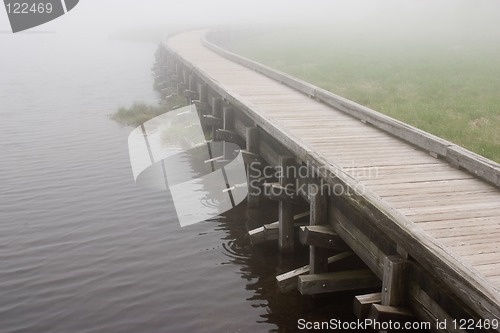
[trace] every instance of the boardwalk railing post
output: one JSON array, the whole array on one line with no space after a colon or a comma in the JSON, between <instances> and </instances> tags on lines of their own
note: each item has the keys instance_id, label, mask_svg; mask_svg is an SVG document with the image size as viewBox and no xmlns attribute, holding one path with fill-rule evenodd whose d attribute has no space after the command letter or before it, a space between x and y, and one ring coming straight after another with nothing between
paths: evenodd
<instances>
[{"instance_id":1,"label":"boardwalk railing post","mask_svg":"<svg viewBox=\"0 0 500 333\"><path fill-rule=\"evenodd\" d=\"M291 253L294 249L294 238L293 215L293 204L286 201L279 201L279 248L282 253ZM290 172L294 163L294 158L289 156L280 156L279 158L280 176L279 181L281 188L280 190L291 191L293 190L293 177L291 177Z\"/></svg>"},{"instance_id":2,"label":"boardwalk railing post","mask_svg":"<svg viewBox=\"0 0 500 333\"><path fill-rule=\"evenodd\" d=\"M254 165L259 162L253 162L247 165L247 182L248 186L247 207L250 208L259 208L259 196L260 190L259 183L259 169L256 168L261 166ZM248 152L258 154L259 152L258 127L250 127L246 129L246 149Z\"/></svg>"},{"instance_id":3,"label":"boardwalk railing post","mask_svg":"<svg viewBox=\"0 0 500 333\"><path fill-rule=\"evenodd\" d=\"M310 226L323 225L327 223L327 205L328 207L327 197L324 192L324 188L321 187L321 181L316 179L314 183L309 185L310 209ZM328 250L322 247L310 246L309 255L310 274L316 274L328 272Z\"/></svg>"}]
</instances>

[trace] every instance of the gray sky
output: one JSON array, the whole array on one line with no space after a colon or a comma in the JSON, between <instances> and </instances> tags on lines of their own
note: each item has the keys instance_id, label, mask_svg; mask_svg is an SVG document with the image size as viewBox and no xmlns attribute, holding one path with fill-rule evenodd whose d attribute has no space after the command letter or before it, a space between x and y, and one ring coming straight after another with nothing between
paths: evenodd
<instances>
[{"instance_id":1,"label":"gray sky","mask_svg":"<svg viewBox=\"0 0 500 333\"><path fill-rule=\"evenodd\" d=\"M498 24L494 25L500 15L500 0L494 0L80 0L79 4L66 15L41 26L33 28L32 31L48 31L111 32L126 28L198 24L215 25L241 23L258 26L264 23L285 23L302 24L344 22L353 26L370 28L375 25L386 25L395 28L412 25L417 29L433 27L452 26L466 29L481 26L492 25L492 30L500 28ZM0 31L9 31L10 28L5 10L3 8L0 12Z\"/></svg>"}]
</instances>

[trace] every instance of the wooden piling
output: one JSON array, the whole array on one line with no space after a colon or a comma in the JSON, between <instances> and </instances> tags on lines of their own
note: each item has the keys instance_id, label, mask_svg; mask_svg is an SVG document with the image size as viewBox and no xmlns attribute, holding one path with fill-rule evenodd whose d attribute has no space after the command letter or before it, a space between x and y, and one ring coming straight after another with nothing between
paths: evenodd
<instances>
[{"instance_id":1,"label":"wooden piling","mask_svg":"<svg viewBox=\"0 0 500 333\"><path fill-rule=\"evenodd\" d=\"M385 258L384 263L385 270L382 282L382 295L381 304L391 306L401 306L405 305L408 288L407 287L407 271L408 261L396 255L394 256L389 256Z\"/></svg>"},{"instance_id":2,"label":"wooden piling","mask_svg":"<svg viewBox=\"0 0 500 333\"><path fill-rule=\"evenodd\" d=\"M213 124L212 125L212 140L215 140L216 136L216 132L219 127L223 124L222 113L223 113L222 106L222 99L219 97L213 97L212 100L212 116L214 120Z\"/></svg>"},{"instance_id":3,"label":"wooden piling","mask_svg":"<svg viewBox=\"0 0 500 333\"><path fill-rule=\"evenodd\" d=\"M327 198L323 190L320 186L320 182L318 181L309 186L310 208L310 226L324 225L327 224L328 215L327 210L328 203ZM309 256L310 274L316 274L328 272L328 250L318 246L311 245L309 248Z\"/></svg>"},{"instance_id":4,"label":"wooden piling","mask_svg":"<svg viewBox=\"0 0 500 333\"><path fill-rule=\"evenodd\" d=\"M294 239L293 216L293 208L292 203L285 201L279 201L279 248L281 253L292 253L294 250ZM281 186L286 191L292 191L294 179L288 174L290 169L294 164L294 158L290 156L279 156L279 165L281 170L281 174L279 180Z\"/></svg>"},{"instance_id":5,"label":"wooden piling","mask_svg":"<svg viewBox=\"0 0 500 333\"><path fill-rule=\"evenodd\" d=\"M259 182L260 176L260 172L259 166L255 165L257 163L251 163L247 165L247 182L248 186L247 205L248 208L258 208L259 206L260 194L261 190ZM259 150L258 133L258 128L254 127L249 127L246 131L246 149L248 152L258 154Z\"/></svg>"}]
</instances>

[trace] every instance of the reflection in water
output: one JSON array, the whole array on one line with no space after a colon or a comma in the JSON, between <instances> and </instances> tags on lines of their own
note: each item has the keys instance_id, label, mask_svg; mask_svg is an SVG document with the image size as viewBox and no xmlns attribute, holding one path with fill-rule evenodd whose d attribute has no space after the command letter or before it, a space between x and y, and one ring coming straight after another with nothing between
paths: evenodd
<instances>
[{"instance_id":1,"label":"reflection in water","mask_svg":"<svg viewBox=\"0 0 500 333\"><path fill-rule=\"evenodd\" d=\"M137 128L130 134L128 139L130 160L134 177L137 183L150 188L168 190L173 200L179 222L183 226L194 224L218 215L233 208L246 198L247 193L245 169L239 147L235 144L223 142L206 142L198 111L193 104L179 109L173 110L152 119Z\"/></svg>"},{"instance_id":2,"label":"reflection in water","mask_svg":"<svg viewBox=\"0 0 500 333\"><path fill-rule=\"evenodd\" d=\"M299 245L296 252L293 256L283 256L279 254L277 242L270 242L252 246L246 235L247 231L263 224L273 222L278 219L277 206L275 202L264 200L259 209L248 209L244 203L223 215L227 218L219 220L217 229L228 233L223 239L224 254L229 260L222 264L239 266L239 276L246 281L246 290L252 291L253 295L246 300L252 302L253 307L263 308L264 312L258 322L265 324L274 324L277 328L271 332L300 332L297 326L297 321L302 318L311 321L327 321L331 319L340 319L344 321L356 320L353 314L352 307L355 294L351 292L339 293L333 295L314 297L301 296L297 290L287 293L281 293L276 283L275 276L306 264L308 260L308 249Z\"/></svg>"}]
</instances>

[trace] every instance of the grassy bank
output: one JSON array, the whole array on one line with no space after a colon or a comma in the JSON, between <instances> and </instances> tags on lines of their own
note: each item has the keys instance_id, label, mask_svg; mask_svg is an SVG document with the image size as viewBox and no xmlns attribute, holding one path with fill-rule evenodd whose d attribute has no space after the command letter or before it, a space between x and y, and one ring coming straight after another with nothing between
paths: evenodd
<instances>
[{"instance_id":1,"label":"grassy bank","mask_svg":"<svg viewBox=\"0 0 500 333\"><path fill-rule=\"evenodd\" d=\"M437 36L433 36L433 30L424 35L390 34L385 31L367 33L365 28L347 33L343 30L332 28L306 29L302 28L274 29L267 31L246 32L230 41L230 47L233 51L285 72L388 115L458 144L500 163L500 60L500 43L490 40L440 32Z\"/></svg>"},{"instance_id":2,"label":"grassy bank","mask_svg":"<svg viewBox=\"0 0 500 333\"><path fill-rule=\"evenodd\" d=\"M123 125L136 127L151 119L168 111L175 107L180 106L186 105L185 98L181 97L176 97L161 105L151 105L141 102L135 102L132 106L128 107L120 107L115 113L110 115L111 119Z\"/></svg>"}]
</instances>

